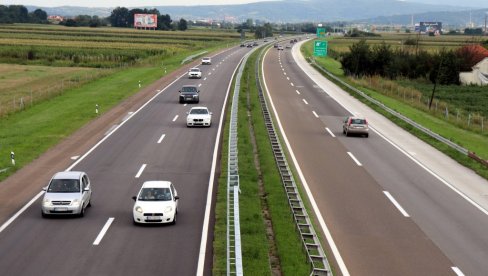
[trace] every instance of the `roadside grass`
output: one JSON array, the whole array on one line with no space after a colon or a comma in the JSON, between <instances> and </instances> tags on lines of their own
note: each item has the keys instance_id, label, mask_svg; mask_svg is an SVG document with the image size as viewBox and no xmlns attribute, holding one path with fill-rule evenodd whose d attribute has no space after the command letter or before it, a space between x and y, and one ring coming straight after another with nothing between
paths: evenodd
<instances>
[{"instance_id":1,"label":"roadside grass","mask_svg":"<svg viewBox=\"0 0 488 276\"><path fill-rule=\"evenodd\" d=\"M344 81L361 90L382 103L435 132L444 137L449 139L474 152L479 156L488 160L488 139L486 136L460 128L447 121L438 118L428 113L424 112L405 103L372 90L352 83L341 71L339 62L328 57L326 58L316 58L316 62L321 66L325 68ZM477 162L423 133L389 114L379 107L371 103L347 88L336 82L343 89L395 123L446 154L461 164L472 169L481 176L488 179L488 169ZM309 42L302 47L302 52L305 57L312 57L312 44Z\"/></svg>"},{"instance_id":2,"label":"roadside grass","mask_svg":"<svg viewBox=\"0 0 488 276\"><path fill-rule=\"evenodd\" d=\"M47 150L96 117L94 105L98 104L101 115L128 97L137 93L140 89L138 85L140 80L142 88L161 78L164 73L159 67L146 66L129 68L99 79L79 87L66 90L60 95L41 102L23 111L14 113L0 119L0 170L8 169L0 174L0 182L38 157ZM163 60L168 74L181 66L181 61L192 52L185 52ZM12 166L10 158L10 151L15 151L16 165ZM217 46L207 50L217 50Z\"/></svg>"},{"instance_id":3,"label":"roadside grass","mask_svg":"<svg viewBox=\"0 0 488 276\"><path fill-rule=\"evenodd\" d=\"M265 126L257 92L255 76L255 62L259 53L254 53L248 60L243 75L239 100L238 137L240 196L241 235L244 273L250 275L272 275L269 253L271 246L267 238L261 201L266 200L271 219L276 246L276 250L280 263L280 269L283 275L310 275L310 268L290 209L285 191L276 165L271 146ZM214 275L226 275L226 209L228 134L229 117L227 119L222 149L222 172L220 177L216 207L216 219L214 249ZM250 133L249 124L253 126L259 163L265 192L265 198L261 198L258 185L259 175L254 163L254 156ZM248 116L247 101L247 94L248 90L250 94L250 116Z\"/></svg>"}]
</instances>

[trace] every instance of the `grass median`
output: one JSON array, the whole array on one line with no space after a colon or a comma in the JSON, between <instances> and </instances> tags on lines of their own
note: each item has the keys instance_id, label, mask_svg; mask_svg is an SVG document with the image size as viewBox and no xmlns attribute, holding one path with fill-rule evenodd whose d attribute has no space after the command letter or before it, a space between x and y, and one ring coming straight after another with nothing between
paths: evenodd
<instances>
[{"instance_id":1,"label":"grass median","mask_svg":"<svg viewBox=\"0 0 488 276\"><path fill-rule=\"evenodd\" d=\"M255 71L255 62L259 53L255 53L248 59L241 83L241 88L239 100L238 143L240 187L240 219L244 273L251 275L272 275L279 271L284 275L310 275L310 268L290 209L285 191L274 158L261 110L256 86ZM226 274L225 253L227 166L228 136L228 118L223 141L222 162L222 175L219 181L219 185L216 212L216 220L214 248L215 255L213 275L222 275ZM271 219L271 227L264 223L266 219ZM260 182L262 186L260 191Z\"/></svg>"}]
</instances>

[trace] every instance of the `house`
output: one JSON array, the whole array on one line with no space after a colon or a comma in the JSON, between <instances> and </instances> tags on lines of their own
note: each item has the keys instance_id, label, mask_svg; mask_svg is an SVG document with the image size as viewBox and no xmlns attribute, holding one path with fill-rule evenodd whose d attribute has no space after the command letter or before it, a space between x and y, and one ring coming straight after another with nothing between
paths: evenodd
<instances>
[{"instance_id":1,"label":"house","mask_svg":"<svg viewBox=\"0 0 488 276\"><path fill-rule=\"evenodd\" d=\"M488 57L485 57L485 58L476 64L471 68L474 69L470 72L460 72L459 79L460 77L460 82L465 85L475 84L476 85L488 85Z\"/></svg>"}]
</instances>

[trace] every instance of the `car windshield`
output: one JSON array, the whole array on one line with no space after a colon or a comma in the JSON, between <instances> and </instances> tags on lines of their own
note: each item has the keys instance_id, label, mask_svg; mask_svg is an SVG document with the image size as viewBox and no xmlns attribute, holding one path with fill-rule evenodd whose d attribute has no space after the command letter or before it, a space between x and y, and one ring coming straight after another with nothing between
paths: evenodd
<instances>
[{"instance_id":1,"label":"car windshield","mask_svg":"<svg viewBox=\"0 0 488 276\"><path fill-rule=\"evenodd\" d=\"M79 180L75 179L53 179L50 184L48 188L47 192L58 193L71 193L80 192L80 185Z\"/></svg>"},{"instance_id":2,"label":"car windshield","mask_svg":"<svg viewBox=\"0 0 488 276\"><path fill-rule=\"evenodd\" d=\"M363 119L352 119L351 122L351 124L366 124L366 121Z\"/></svg>"},{"instance_id":3,"label":"car windshield","mask_svg":"<svg viewBox=\"0 0 488 276\"><path fill-rule=\"evenodd\" d=\"M204 114L204 115L208 114L208 110L206 109L192 109L190 112L190 114Z\"/></svg>"},{"instance_id":4,"label":"car windshield","mask_svg":"<svg viewBox=\"0 0 488 276\"><path fill-rule=\"evenodd\" d=\"M143 201L168 201L172 200L172 198L171 193L169 188L143 188L139 195L138 200Z\"/></svg>"},{"instance_id":5,"label":"car windshield","mask_svg":"<svg viewBox=\"0 0 488 276\"><path fill-rule=\"evenodd\" d=\"M200 69L196 68L193 68L189 70L192 72L200 72Z\"/></svg>"},{"instance_id":6,"label":"car windshield","mask_svg":"<svg viewBox=\"0 0 488 276\"><path fill-rule=\"evenodd\" d=\"M189 87L183 87L181 91L184 92L196 92L197 90L197 88L195 87L191 87L191 86Z\"/></svg>"}]
</instances>

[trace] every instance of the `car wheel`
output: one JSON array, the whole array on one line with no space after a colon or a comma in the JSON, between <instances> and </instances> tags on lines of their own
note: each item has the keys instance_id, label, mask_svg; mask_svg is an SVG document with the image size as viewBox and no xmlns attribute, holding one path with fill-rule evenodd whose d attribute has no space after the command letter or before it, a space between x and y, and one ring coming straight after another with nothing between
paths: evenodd
<instances>
[{"instance_id":1,"label":"car wheel","mask_svg":"<svg viewBox=\"0 0 488 276\"><path fill-rule=\"evenodd\" d=\"M197 100L196 102L198 105L199 101L199 100Z\"/></svg>"},{"instance_id":2,"label":"car wheel","mask_svg":"<svg viewBox=\"0 0 488 276\"><path fill-rule=\"evenodd\" d=\"M369 136L369 134L365 134L365 137L368 138Z\"/></svg>"},{"instance_id":3,"label":"car wheel","mask_svg":"<svg viewBox=\"0 0 488 276\"><path fill-rule=\"evenodd\" d=\"M85 209L82 205L82 208L80 212L79 217L84 217L85 213Z\"/></svg>"},{"instance_id":4,"label":"car wheel","mask_svg":"<svg viewBox=\"0 0 488 276\"><path fill-rule=\"evenodd\" d=\"M46 218L49 216L41 210L41 214L42 218Z\"/></svg>"},{"instance_id":5,"label":"car wheel","mask_svg":"<svg viewBox=\"0 0 488 276\"><path fill-rule=\"evenodd\" d=\"M350 136L349 135L349 134L346 130L345 133L346 137Z\"/></svg>"},{"instance_id":6,"label":"car wheel","mask_svg":"<svg viewBox=\"0 0 488 276\"><path fill-rule=\"evenodd\" d=\"M92 206L91 201L91 199L90 199L87 205L87 207L91 207Z\"/></svg>"},{"instance_id":7,"label":"car wheel","mask_svg":"<svg viewBox=\"0 0 488 276\"><path fill-rule=\"evenodd\" d=\"M169 224L174 225L176 224L176 220L177 216L176 213L175 213L173 221Z\"/></svg>"},{"instance_id":8,"label":"car wheel","mask_svg":"<svg viewBox=\"0 0 488 276\"><path fill-rule=\"evenodd\" d=\"M135 220L133 218L133 225L139 226L138 225L140 224Z\"/></svg>"}]
</instances>

